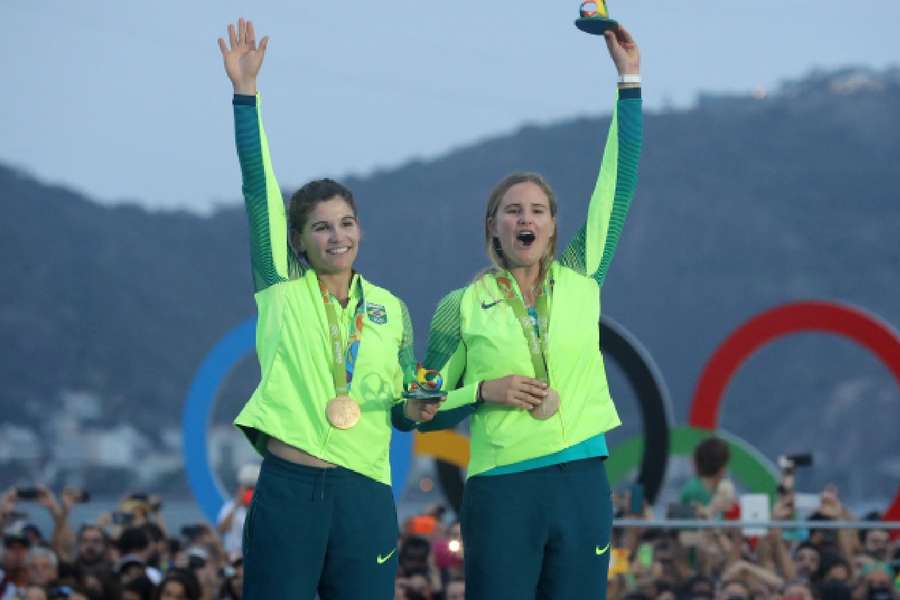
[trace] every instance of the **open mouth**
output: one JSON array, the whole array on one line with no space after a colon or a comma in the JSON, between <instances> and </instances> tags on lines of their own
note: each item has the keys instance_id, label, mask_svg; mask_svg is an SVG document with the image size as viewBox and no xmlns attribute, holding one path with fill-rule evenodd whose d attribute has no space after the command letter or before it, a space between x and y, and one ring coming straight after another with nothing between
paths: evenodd
<instances>
[{"instance_id":1,"label":"open mouth","mask_svg":"<svg viewBox=\"0 0 900 600\"><path fill-rule=\"evenodd\" d=\"M326 250L326 253L330 255L341 255L346 253L350 251L350 246L342 246L340 247L331 248Z\"/></svg>"},{"instance_id":2,"label":"open mouth","mask_svg":"<svg viewBox=\"0 0 900 600\"><path fill-rule=\"evenodd\" d=\"M527 230L522 230L516 235L516 239L522 243L526 246L530 246L534 242L536 238L535 234L531 231Z\"/></svg>"}]
</instances>

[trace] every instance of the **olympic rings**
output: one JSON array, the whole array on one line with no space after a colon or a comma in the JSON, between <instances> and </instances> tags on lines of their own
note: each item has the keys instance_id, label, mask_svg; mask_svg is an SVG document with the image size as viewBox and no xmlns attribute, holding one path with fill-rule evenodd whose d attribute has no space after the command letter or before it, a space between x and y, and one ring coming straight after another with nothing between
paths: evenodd
<instances>
[{"instance_id":1,"label":"olympic rings","mask_svg":"<svg viewBox=\"0 0 900 600\"><path fill-rule=\"evenodd\" d=\"M643 483L648 501L655 499L664 479L669 455L689 455L702 439L714 433L727 441L732 449L731 470L739 481L750 490L774 494L777 472L772 464L746 442L717 428L721 403L728 383L745 360L764 345L791 333L818 331L844 336L872 351L888 368L900 385L900 336L886 323L862 309L832 302L811 301L782 305L763 312L744 323L721 344L704 367L693 398L687 426L673 427L668 393L663 380L650 355L630 333L607 317L600 318L601 350L621 366L638 397L643 424L643 435L629 439L617 446L606 464L611 483L615 484L640 465L639 481ZM189 389L182 421L185 466L191 490L207 517L214 521L225 499L210 467L207 452L207 428L218 389L232 367L254 350L256 319L248 319L227 333L204 359ZM450 502L457 508L462 492L461 470L468 461L468 439L456 432L447 431L413 435L393 432L391 458L395 496L402 491L411 466L412 454L437 457L439 479ZM900 512L899 494L892 509Z\"/></svg>"}]
</instances>

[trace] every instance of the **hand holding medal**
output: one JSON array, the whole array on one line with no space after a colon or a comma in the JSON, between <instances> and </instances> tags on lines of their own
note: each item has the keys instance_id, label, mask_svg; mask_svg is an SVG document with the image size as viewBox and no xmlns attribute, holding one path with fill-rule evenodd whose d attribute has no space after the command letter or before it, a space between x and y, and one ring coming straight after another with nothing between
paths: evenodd
<instances>
[{"instance_id":1,"label":"hand holding medal","mask_svg":"<svg viewBox=\"0 0 900 600\"><path fill-rule=\"evenodd\" d=\"M546 355L547 326L549 322L549 312L546 294L540 291L536 294L535 310L537 318L535 323L528 312L521 297L516 294L510 277L503 276L496 279L499 289L504 295L520 324L528 344L537 383L544 389L539 397L532 392L527 392L518 399L528 405L531 414L536 420L547 420L559 411L560 404L559 394L549 386L549 374L547 370ZM542 398L540 403L529 402L529 394L531 399Z\"/></svg>"}]
</instances>

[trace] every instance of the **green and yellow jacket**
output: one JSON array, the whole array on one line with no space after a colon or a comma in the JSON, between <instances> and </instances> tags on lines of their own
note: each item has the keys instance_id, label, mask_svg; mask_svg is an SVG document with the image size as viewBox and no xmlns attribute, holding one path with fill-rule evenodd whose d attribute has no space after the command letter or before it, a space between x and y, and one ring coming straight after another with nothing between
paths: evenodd
<instances>
[{"instance_id":1,"label":"green and yellow jacket","mask_svg":"<svg viewBox=\"0 0 900 600\"><path fill-rule=\"evenodd\" d=\"M512 374L535 377L530 353L519 322L497 285L496 277L503 273L489 272L464 288L453 291L441 301L432 320L425 367L441 370L448 397L434 421L417 426L422 431L451 427L470 414L471 453L468 475L493 474L510 465L519 466L511 472L545 464L534 460L554 456L550 463L607 453L603 434L621 423L609 392L599 344L600 290L614 253L635 190L642 137L642 114L640 88L620 91L608 134L600 171L589 205L587 221L561 255L550 266L543 288L548 297L550 313L544 340L550 385L559 393L562 402L558 413L546 421L535 420L527 411L476 402L478 383ZM414 426L397 407L394 411L394 423L403 430Z\"/></svg>"},{"instance_id":2,"label":"green and yellow jacket","mask_svg":"<svg viewBox=\"0 0 900 600\"><path fill-rule=\"evenodd\" d=\"M256 344L261 373L260 384L234 421L259 452L264 453L268 437L273 437L319 458L354 471L385 484L390 484L389 451L392 427L391 408L400 397L404 378L413 378L415 364L412 327L407 308L398 297L355 274L350 287L350 299L345 309L337 305L345 345L359 301L364 303L366 311L350 394L361 407L361 420L349 430L335 429L327 420L325 411L328 401L336 396L330 360L327 318L315 271L303 267L289 247L285 207L272 167L267 140L261 121L258 97L236 95L233 100L237 151L242 172L243 194L249 222L252 271L258 315Z\"/></svg>"}]
</instances>

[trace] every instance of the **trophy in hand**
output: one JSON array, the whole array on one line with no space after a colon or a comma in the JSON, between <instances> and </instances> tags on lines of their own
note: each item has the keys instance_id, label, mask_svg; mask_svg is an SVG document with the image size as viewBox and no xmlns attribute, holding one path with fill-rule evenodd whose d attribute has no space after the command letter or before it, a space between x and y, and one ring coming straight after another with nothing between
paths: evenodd
<instances>
[{"instance_id":1,"label":"trophy in hand","mask_svg":"<svg viewBox=\"0 0 900 600\"><path fill-rule=\"evenodd\" d=\"M443 401L446 397L446 393L441 390L443 382L439 371L426 369L419 363L416 373L416 380L408 383L405 390L402 394L403 398L422 401L428 403L434 403Z\"/></svg>"},{"instance_id":2,"label":"trophy in hand","mask_svg":"<svg viewBox=\"0 0 900 600\"><path fill-rule=\"evenodd\" d=\"M580 18L575 21L575 25L581 30L587 33L595 35L602 35L605 31L618 28L618 22L609 18L605 0L589 0L582 2L580 8Z\"/></svg>"}]
</instances>

